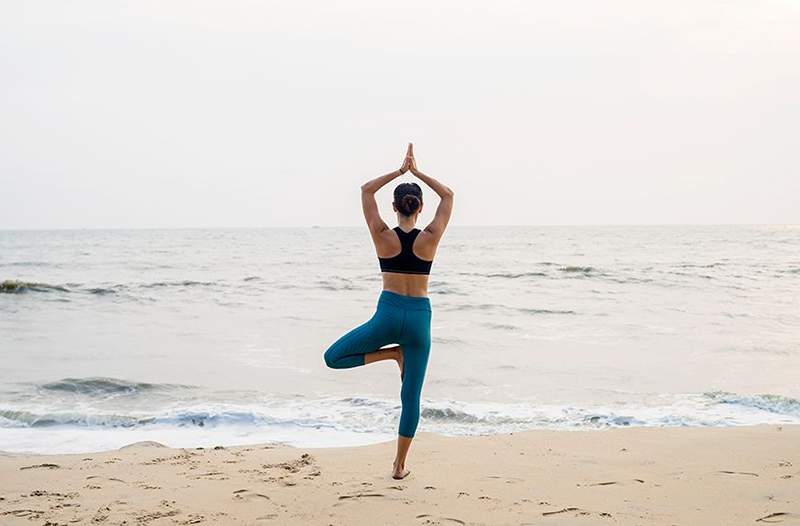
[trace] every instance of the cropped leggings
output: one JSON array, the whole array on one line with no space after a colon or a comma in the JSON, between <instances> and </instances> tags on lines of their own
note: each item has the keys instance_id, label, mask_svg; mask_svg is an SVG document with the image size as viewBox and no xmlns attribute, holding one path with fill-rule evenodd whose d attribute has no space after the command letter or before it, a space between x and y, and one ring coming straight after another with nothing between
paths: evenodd
<instances>
[{"instance_id":1,"label":"cropped leggings","mask_svg":"<svg viewBox=\"0 0 800 526\"><path fill-rule=\"evenodd\" d=\"M399 425L399 435L410 438L415 436L420 414L420 397L430 351L430 336L431 306L428 298L407 296L384 290L380 295L375 313L370 320L348 332L331 345L323 355L328 367L339 369L356 367L364 365L365 354L376 351L383 346L395 343L401 346L403 353L403 368L401 394L402 408Z\"/></svg>"}]
</instances>

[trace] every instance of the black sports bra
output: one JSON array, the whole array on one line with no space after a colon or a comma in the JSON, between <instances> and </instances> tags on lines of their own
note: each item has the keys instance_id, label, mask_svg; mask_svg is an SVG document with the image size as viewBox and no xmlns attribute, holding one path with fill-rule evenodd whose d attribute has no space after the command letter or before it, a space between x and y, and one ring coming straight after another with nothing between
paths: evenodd
<instances>
[{"instance_id":1,"label":"black sports bra","mask_svg":"<svg viewBox=\"0 0 800 526\"><path fill-rule=\"evenodd\" d=\"M392 229L396 232L401 244L401 251L398 255L388 258L378 258L382 272L387 272L430 275L432 261L422 259L416 256L413 252L413 245L415 240L420 232L416 227L409 232L404 232L399 226Z\"/></svg>"}]
</instances>

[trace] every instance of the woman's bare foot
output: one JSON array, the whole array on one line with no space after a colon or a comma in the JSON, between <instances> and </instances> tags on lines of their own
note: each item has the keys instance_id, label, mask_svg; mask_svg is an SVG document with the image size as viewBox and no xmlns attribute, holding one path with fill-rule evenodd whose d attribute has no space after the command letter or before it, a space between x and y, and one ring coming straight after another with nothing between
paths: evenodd
<instances>
[{"instance_id":1,"label":"woman's bare foot","mask_svg":"<svg viewBox=\"0 0 800 526\"><path fill-rule=\"evenodd\" d=\"M403 378L404 366L404 360L402 348L398 345L397 348L397 362L400 370L400 374L401 382Z\"/></svg>"},{"instance_id":2,"label":"woman's bare foot","mask_svg":"<svg viewBox=\"0 0 800 526\"><path fill-rule=\"evenodd\" d=\"M392 357L397 363L400 370L400 374L401 380L403 379L404 365L403 352L400 344L392 347L386 347L380 351L390 352L392 353Z\"/></svg>"},{"instance_id":3,"label":"woman's bare foot","mask_svg":"<svg viewBox=\"0 0 800 526\"><path fill-rule=\"evenodd\" d=\"M398 467L396 461L393 464L393 471L392 478L399 480L404 478L410 474L410 470L406 469L403 467Z\"/></svg>"}]
</instances>

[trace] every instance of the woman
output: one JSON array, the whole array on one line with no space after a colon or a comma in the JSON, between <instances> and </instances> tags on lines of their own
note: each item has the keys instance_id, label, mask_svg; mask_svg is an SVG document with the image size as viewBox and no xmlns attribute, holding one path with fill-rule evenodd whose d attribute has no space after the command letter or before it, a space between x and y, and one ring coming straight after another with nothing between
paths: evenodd
<instances>
[{"instance_id":1,"label":"woman","mask_svg":"<svg viewBox=\"0 0 800 526\"><path fill-rule=\"evenodd\" d=\"M369 321L345 334L325 352L325 363L332 368L351 368L383 360L395 360L400 368L402 409L400 418L396 459L393 464L393 478L402 479L411 472L405 468L406 457L417 427L420 411L420 397L430 349L431 306L427 294L429 272L438 245L447 226L453 206L453 190L418 170L413 155L413 145L409 144L406 157L400 169L374 179L362 185L362 208L378 257L383 278L383 290L379 298L375 313ZM415 183L402 183L394 189L393 209L397 214L398 226L391 230L380 217L374 194L385 185L408 170L435 191L441 199L432 222L422 232L415 226L423 205L421 188ZM397 344L387 348L381 348L389 344Z\"/></svg>"}]
</instances>

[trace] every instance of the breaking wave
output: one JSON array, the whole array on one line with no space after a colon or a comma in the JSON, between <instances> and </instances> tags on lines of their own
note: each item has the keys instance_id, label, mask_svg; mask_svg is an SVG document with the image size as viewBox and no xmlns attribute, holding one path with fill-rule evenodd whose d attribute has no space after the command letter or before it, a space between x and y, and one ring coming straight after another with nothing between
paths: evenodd
<instances>
[{"instance_id":1,"label":"breaking wave","mask_svg":"<svg viewBox=\"0 0 800 526\"><path fill-rule=\"evenodd\" d=\"M104 396L114 394L135 394L189 387L175 384L161 384L141 382L134 382L118 379L102 377L90 377L88 378L66 378L56 381L42 384L38 386L42 390L94 396Z\"/></svg>"},{"instance_id":2,"label":"breaking wave","mask_svg":"<svg viewBox=\"0 0 800 526\"><path fill-rule=\"evenodd\" d=\"M47 293L57 292L64 293L77 293L101 295L114 294L125 291L129 292L139 289L206 287L222 284L218 282L187 280L165 281L142 283L124 283L101 286L91 286L78 283L52 284L41 282L30 282L10 279L0 282L0 293L7 293L14 294L34 292ZM250 281L256 278L251 277L243 281Z\"/></svg>"},{"instance_id":3,"label":"breaking wave","mask_svg":"<svg viewBox=\"0 0 800 526\"><path fill-rule=\"evenodd\" d=\"M426 430L445 434L491 434L532 429L594 429L635 426L721 426L787 423L800 424L800 400L773 394L746 395L717 391L694 395L676 395L676 400L665 400L659 405L635 405L593 406L553 405L519 402L511 404L424 400L421 409L422 425ZM401 407L399 400L376 398L365 396L306 399L296 397L274 398L265 395L259 399L239 397L236 402L200 402L195 398L169 397L167 402L148 404L154 406L150 411L125 411L125 399L110 409L61 402L61 410L40 401L38 409L27 407L0 407L0 428L35 428L61 426L73 426L97 428L127 428L145 426L190 427L213 427L240 426L267 429L271 426L286 426L328 428L361 432L393 432ZM144 393L176 387L171 385L103 379L65 379L40 386L51 391L66 391L94 395L98 393Z\"/></svg>"},{"instance_id":4,"label":"breaking wave","mask_svg":"<svg viewBox=\"0 0 800 526\"><path fill-rule=\"evenodd\" d=\"M35 282L26 282L15 280L5 280L0 283L0 293L15 293L38 292L71 292L67 287L60 285L53 285L45 283Z\"/></svg>"}]
</instances>

